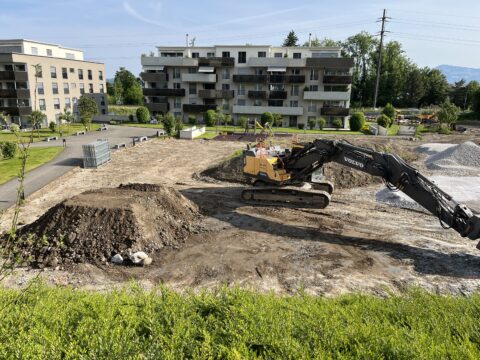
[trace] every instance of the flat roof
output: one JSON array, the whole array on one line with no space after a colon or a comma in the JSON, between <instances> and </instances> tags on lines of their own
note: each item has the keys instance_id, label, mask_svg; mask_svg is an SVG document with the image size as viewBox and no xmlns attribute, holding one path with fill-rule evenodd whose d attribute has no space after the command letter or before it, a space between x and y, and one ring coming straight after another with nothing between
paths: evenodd
<instances>
[{"instance_id":1,"label":"flat roof","mask_svg":"<svg viewBox=\"0 0 480 360\"><path fill-rule=\"evenodd\" d=\"M75 61L91 63L105 65L105 63L101 62L87 60L73 59L59 57L55 57L42 55L35 55L23 53L13 52L9 54L23 56L40 57L41 57L49 59L57 59L71 61Z\"/></svg>"},{"instance_id":2,"label":"flat roof","mask_svg":"<svg viewBox=\"0 0 480 360\"><path fill-rule=\"evenodd\" d=\"M162 49L180 50L193 49L206 49L220 47L252 47L271 48L296 49L321 50L341 50L341 46L318 47L299 46L293 47L288 47L268 45L223 45L201 46L194 46L190 47L182 46L162 46L160 45L155 48Z\"/></svg>"},{"instance_id":3,"label":"flat roof","mask_svg":"<svg viewBox=\"0 0 480 360\"><path fill-rule=\"evenodd\" d=\"M5 43L24 42L30 42L45 45L49 45L54 46L68 50L72 50L76 51L83 52L83 50L75 48L67 47L57 44L50 43L33 40L25 39L0 39L0 44Z\"/></svg>"}]
</instances>

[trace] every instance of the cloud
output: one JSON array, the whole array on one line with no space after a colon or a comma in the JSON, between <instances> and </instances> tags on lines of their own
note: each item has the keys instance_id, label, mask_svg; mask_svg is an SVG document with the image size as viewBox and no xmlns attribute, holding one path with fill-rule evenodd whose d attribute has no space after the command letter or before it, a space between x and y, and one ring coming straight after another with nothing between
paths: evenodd
<instances>
[{"instance_id":1,"label":"cloud","mask_svg":"<svg viewBox=\"0 0 480 360\"><path fill-rule=\"evenodd\" d=\"M145 17L139 13L134 9L133 9L127 1L123 1L123 9L131 16L136 19L145 23L154 25L159 26L164 28L168 27L162 23ZM158 9L160 3L158 1L157 6Z\"/></svg>"}]
</instances>

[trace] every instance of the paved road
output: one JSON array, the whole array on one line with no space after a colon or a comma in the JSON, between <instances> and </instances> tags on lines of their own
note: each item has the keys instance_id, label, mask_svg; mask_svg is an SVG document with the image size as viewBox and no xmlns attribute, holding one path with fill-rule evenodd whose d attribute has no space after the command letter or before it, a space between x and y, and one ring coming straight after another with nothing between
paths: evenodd
<instances>
[{"instance_id":1,"label":"paved road","mask_svg":"<svg viewBox=\"0 0 480 360\"><path fill-rule=\"evenodd\" d=\"M88 133L83 136L71 136L66 138L67 145L64 151L57 157L53 160L29 172L26 177L25 184L25 194L26 196L38 190L59 177L76 167L81 166L83 162L82 158L83 156L82 145L93 142L99 138L104 138L108 139L111 146L121 143L131 144L134 137L143 136L152 136L156 135L156 129L121 126L110 126L107 131L96 131ZM0 208L6 209L15 203L18 184L18 179L14 179L0 186ZM47 142L38 142L31 145L33 147L62 146L62 140Z\"/></svg>"}]
</instances>

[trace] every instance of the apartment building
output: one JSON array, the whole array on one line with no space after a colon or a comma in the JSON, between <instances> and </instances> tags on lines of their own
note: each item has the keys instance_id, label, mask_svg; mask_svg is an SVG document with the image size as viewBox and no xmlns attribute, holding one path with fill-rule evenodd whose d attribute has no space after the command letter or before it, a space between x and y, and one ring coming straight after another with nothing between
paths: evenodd
<instances>
[{"instance_id":1,"label":"apartment building","mask_svg":"<svg viewBox=\"0 0 480 360\"><path fill-rule=\"evenodd\" d=\"M26 124L28 115L34 110L41 110L46 114L47 118L44 125L51 121L58 121L58 115L66 109L78 115L76 104L79 98L84 94L91 96L99 103L99 113L108 114L106 89L105 64L96 62L85 61L83 51L52 44L21 39L12 40L0 40L0 111L8 116L11 122ZM39 77L35 77L35 65L39 66Z\"/></svg>"},{"instance_id":2,"label":"apartment building","mask_svg":"<svg viewBox=\"0 0 480 360\"><path fill-rule=\"evenodd\" d=\"M144 83L143 92L147 106L152 114L170 112L185 119L190 115L194 115L200 120L204 111L221 108L225 114L231 114L235 122L242 115L252 120L257 119L266 111L283 115L283 126L296 126L300 124L306 124L309 119L323 117L327 120L327 126L332 126L334 119L341 119L344 128L348 128L348 119L352 77L353 59L341 57L341 49L337 47L275 47L266 45L224 46L217 45L210 47L157 47L157 54L141 55L142 70L141 77Z\"/></svg>"}]
</instances>

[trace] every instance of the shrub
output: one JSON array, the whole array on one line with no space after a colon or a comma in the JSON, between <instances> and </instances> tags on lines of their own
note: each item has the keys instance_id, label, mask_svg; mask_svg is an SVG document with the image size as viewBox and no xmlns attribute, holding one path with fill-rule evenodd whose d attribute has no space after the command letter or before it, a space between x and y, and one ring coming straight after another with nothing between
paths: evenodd
<instances>
[{"instance_id":1,"label":"shrub","mask_svg":"<svg viewBox=\"0 0 480 360\"><path fill-rule=\"evenodd\" d=\"M396 110L391 103L387 103L383 109L381 113L387 116L391 119L392 119L392 123L396 116Z\"/></svg>"},{"instance_id":2,"label":"shrub","mask_svg":"<svg viewBox=\"0 0 480 360\"><path fill-rule=\"evenodd\" d=\"M181 117L179 116L178 115L175 119L175 130L178 136L180 135L180 131L183 129L184 125Z\"/></svg>"},{"instance_id":3,"label":"shrub","mask_svg":"<svg viewBox=\"0 0 480 360\"><path fill-rule=\"evenodd\" d=\"M52 120L49 124L49 129L53 132L55 132L57 127L55 122L53 121Z\"/></svg>"},{"instance_id":4,"label":"shrub","mask_svg":"<svg viewBox=\"0 0 480 360\"><path fill-rule=\"evenodd\" d=\"M193 126L197 124L197 120L195 115L190 115L189 114L188 119L189 124Z\"/></svg>"},{"instance_id":5,"label":"shrub","mask_svg":"<svg viewBox=\"0 0 480 360\"><path fill-rule=\"evenodd\" d=\"M343 123L341 119L335 119L332 121L332 125L337 129L339 129L343 127Z\"/></svg>"},{"instance_id":6,"label":"shrub","mask_svg":"<svg viewBox=\"0 0 480 360\"><path fill-rule=\"evenodd\" d=\"M176 125L176 120L173 115L168 113L164 116L163 116L161 120L163 124L164 129L169 136L171 136L173 133L175 129Z\"/></svg>"},{"instance_id":7,"label":"shrub","mask_svg":"<svg viewBox=\"0 0 480 360\"><path fill-rule=\"evenodd\" d=\"M238 124L241 128L245 128L247 123L247 118L245 116L241 116L238 120Z\"/></svg>"},{"instance_id":8,"label":"shrub","mask_svg":"<svg viewBox=\"0 0 480 360\"><path fill-rule=\"evenodd\" d=\"M326 125L326 120L322 117L317 120L317 123L320 130L324 130L323 129Z\"/></svg>"},{"instance_id":9,"label":"shrub","mask_svg":"<svg viewBox=\"0 0 480 360\"><path fill-rule=\"evenodd\" d=\"M314 119L309 119L308 122L309 127L311 130L314 129L314 128L316 124L316 120Z\"/></svg>"},{"instance_id":10,"label":"shrub","mask_svg":"<svg viewBox=\"0 0 480 360\"><path fill-rule=\"evenodd\" d=\"M355 112L350 118L350 129L353 131L357 131L361 130L364 126L366 121L365 116L363 112Z\"/></svg>"},{"instance_id":11,"label":"shrub","mask_svg":"<svg viewBox=\"0 0 480 360\"><path fill-rule=\"evenodd\" d=\"M298 129L303 130L305 126L306 125L302 123L298 123L300 124L297 124Z\"/></svg>"},{"instance_id":12,"label":"shrub","mask_svg":"<svg viewBox=\"0 0 480 360\"><path fill-rule=\"evenodd\" d=\"M140 123L148 123L148 122L150 119L150 115L149 111L146 107L142 106L141 106L137 108L136 113L137 121Z\"/></svg>"},{"instance_id":13,"label":"shrub","mask_svg":"<svg viewBox=\"0 0 480 360\"><path fill-rule=\"evenodd\" d=\"M215 110L208 110L204 115L204 121L206 125L206 126L211 127L215 126L216 118L216 114Z\"/></svg>"},{"instance_id":14,"label":"shrub","mask_svg":"<svg viewBox=\"0 0 480 360\"><path fill-rule=\"evenodd\" d=\"M264 112L261 116L260 122L261 120L261 125L264 126L267 122L271 125L273 124L274 118L272 113L270 112Z\"/></svg>"},{"instance_id":15,"label":"shrub","mask_svg":"<svg viewBox=\"0 0 480 360\"><path fill-rule=\"evenodd\" d=\"M0 143L0 148L2 156L5 159L9 159L14 157L17 151L17 144L14 142L2 142L4 143Z\"/></svg>"},{"instance_id":16,"label":"shrub","mask_svg":"<svg viewBox=\"0 0 480 360\"><path fill-rule=\"evenodd\" d=\"M377 118L377 124L383 127L388 128L392 123L392 119L387 116L384 113Z\"/></svg>"}]
</instances>

